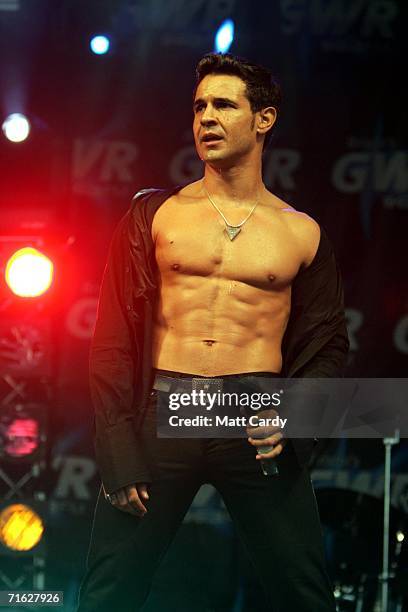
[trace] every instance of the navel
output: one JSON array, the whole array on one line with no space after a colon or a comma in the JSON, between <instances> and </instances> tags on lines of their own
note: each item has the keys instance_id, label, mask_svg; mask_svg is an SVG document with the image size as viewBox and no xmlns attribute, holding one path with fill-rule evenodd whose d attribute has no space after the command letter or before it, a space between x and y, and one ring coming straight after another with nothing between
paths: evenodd
<instances>
[{"instance_id":1,"label":"navel","mask_svg":"<svg viewBox=\"0 0 408 612\"><path fill-rule=\"evenodd\" d=\"M213 346L213 345L216 341L215 340L207 339L202 341L204 342L203 343L210 347Z\"/></svg>"}]
</instances>

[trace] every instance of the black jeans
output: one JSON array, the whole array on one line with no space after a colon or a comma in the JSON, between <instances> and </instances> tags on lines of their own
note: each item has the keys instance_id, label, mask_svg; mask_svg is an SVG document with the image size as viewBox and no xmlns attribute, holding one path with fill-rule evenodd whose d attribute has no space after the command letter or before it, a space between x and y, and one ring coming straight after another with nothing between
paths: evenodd
<instances>
[{"instance_id":1,"label":"black jeans","mask_svg":"<svg viewBox=\"0 0 408 612\"><path fill-rule=\"evenodd\" d=\"M246 439L173 439L156 437L155 409L157 392L152 390L148 411L142 427L141 437L153 479L148 489L150 499L143 502L148 510L143 519L118 510L109 503L100 489L95 511L87 560L87 570L80 586L78 612L138 612L148 596L154 574L202 483L211 483L221 495L264 588L270 612L335 612L336 607L330 582L326 573L321 530L315 497L307 468L300 468L291 444L287 443L278 459L279 476L264 476L255 457L256 452Z\"/></svg>"}]
</instances>

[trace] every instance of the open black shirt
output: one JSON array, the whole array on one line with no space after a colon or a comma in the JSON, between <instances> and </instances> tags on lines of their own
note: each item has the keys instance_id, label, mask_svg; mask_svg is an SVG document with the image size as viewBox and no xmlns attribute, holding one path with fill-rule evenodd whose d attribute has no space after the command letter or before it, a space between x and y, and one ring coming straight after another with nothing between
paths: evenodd
<instances>
[{"instance_id":1,"label":"open black shirt","mask_svg":"<svg viewBox=\"0 0 408 612\"><path fill-rule=\"evenodd\" d=\"M95 329L90 349L90 390L95 411L94 436L96 459L105 491L110 493L129 484L152 481L138 439L138 432L142 423L153 378L151 350L154 306L157 294L157 267L151 229L154 215L163 202L180 189L179 187L167 190L143 190L134 196L130 208L117 225L110 246L100 292ZM282 342L282 377L300 377L317 378L342 376L349 345L344 312L342 283L331 244L324 230L321 228L320 242L315 257L309 266L299 271L292 284L291 308L289 320ZM305 462L313 445L312 440L293 440L299 462Z\"/></svg>"}]
</instances>

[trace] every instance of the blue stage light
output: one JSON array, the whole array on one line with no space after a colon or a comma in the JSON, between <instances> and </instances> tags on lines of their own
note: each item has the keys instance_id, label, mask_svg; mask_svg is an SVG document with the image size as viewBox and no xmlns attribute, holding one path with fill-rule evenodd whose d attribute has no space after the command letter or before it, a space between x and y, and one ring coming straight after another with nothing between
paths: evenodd
<instances>
[{"instance_id":1,"label":"blue stage light","mask_svg":"<svg viewBox=\"0 0 408 612\"><path fill-rule=\"evenodd\" d=\"M233 41L234 37L234 22L230 19L226 19L221 25L218 30L215 37L215 51L219 53L227 53Z\"/></svg>"},{"instance_id":2,"label":"blue stage light","mask_svg":"<svg viewBox=\"0 0 408 612\"><path fill-rule=\"evenodd\" d=\"M100 55L105 54L109 51L110 46L110 42L109 38L103 35L97 35L92 38L90 42L90 47L93 53Z\"/></svg>"}]
</instances>

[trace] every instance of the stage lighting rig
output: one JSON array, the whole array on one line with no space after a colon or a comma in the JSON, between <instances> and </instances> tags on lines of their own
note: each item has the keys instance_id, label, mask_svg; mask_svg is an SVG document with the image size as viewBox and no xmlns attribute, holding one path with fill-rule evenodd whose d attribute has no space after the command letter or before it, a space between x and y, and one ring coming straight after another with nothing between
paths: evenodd
<instances>
[{"instance_id":1,"label":"stage lighting rig","mask_svg":"<svg viewBox=\"0 0 408 612\"><path fill-rule=\"evenodd\" d=\"M0 236L0 496L0 590L43 589L46 563L46 536L47 510L46 505L49 483L49 457L50 453L48 431L52 413L56 369L55 364L56 310L58 306L55 284L55 260L59 260L52 242L41 236L11 234Z\"/></svg>"}]
</instances>

